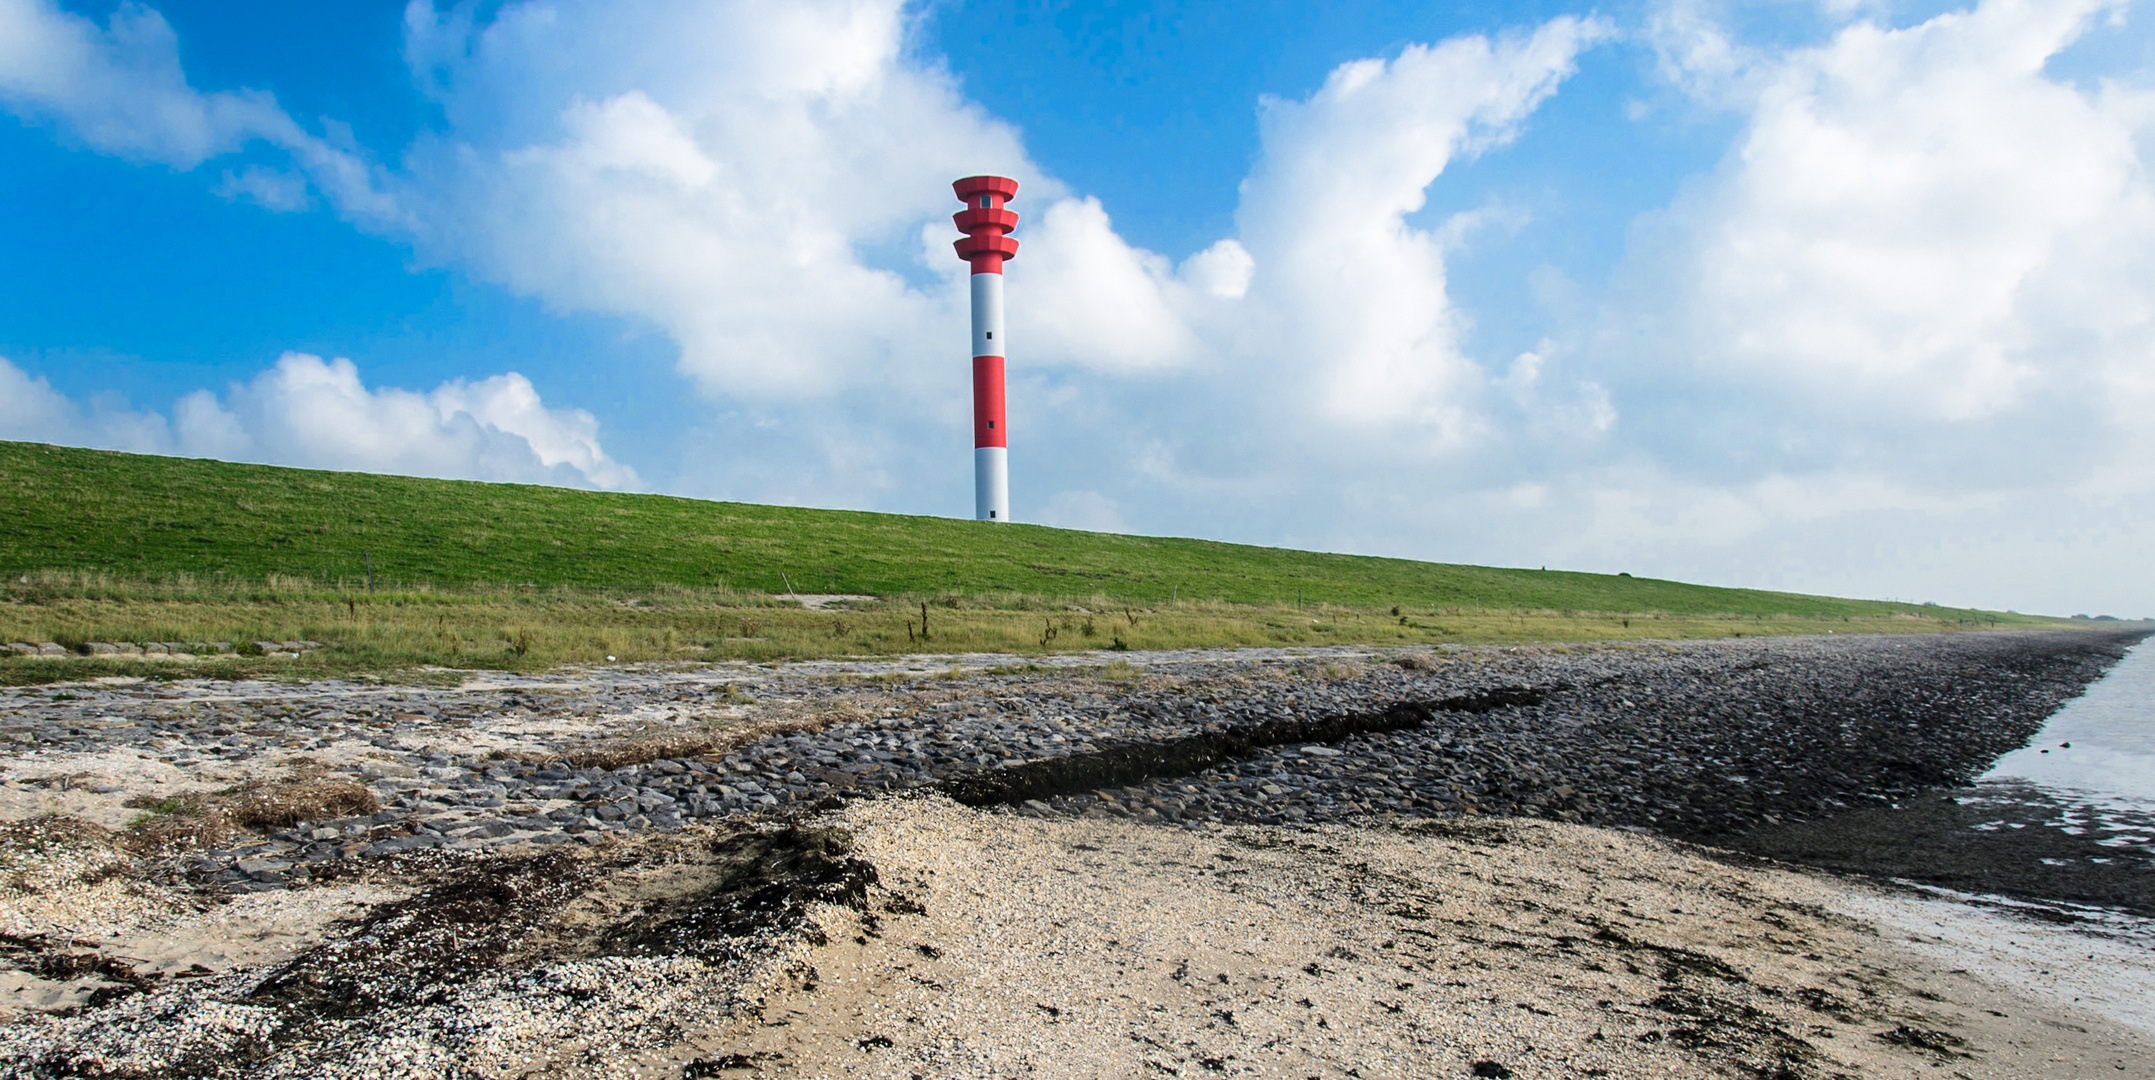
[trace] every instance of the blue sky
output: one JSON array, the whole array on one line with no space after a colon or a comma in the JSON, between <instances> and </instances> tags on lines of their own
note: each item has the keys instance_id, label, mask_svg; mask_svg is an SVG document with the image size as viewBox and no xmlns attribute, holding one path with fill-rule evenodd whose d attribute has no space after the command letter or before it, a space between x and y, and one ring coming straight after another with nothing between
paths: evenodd
<instances>
[{"instance_id":1,"label":"blue sky","mask_svg":"<svg viewBox=\"0 0 2155 1080\"><path fill-rule=\"evenodd\" d=\"M316 4L0 2L0 436L324 467L545 482L960 516L970 500L962 266L950 252L948 179L978 171L1020 176L1023 253L1011 267L1013 508L1020 520L1510 565L1541 565L2042 611L2153 614L2155 340L2154 42L2144 5L2097 2L1504 5L711 3Z\"/></svg>"}]
</instances>

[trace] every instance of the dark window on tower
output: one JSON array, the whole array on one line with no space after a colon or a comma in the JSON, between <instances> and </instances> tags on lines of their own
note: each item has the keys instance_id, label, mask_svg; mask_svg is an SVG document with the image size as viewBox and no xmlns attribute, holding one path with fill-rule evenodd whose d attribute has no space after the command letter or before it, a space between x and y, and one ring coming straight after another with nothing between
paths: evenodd
<instances>
[{"instance_id":1,"label":"dark window on tower","mask_svg":"<svg viewBox=\"0 0 2155 1080\"><path fill-rule=\"evenodd\" d=\"M991 196L983 194L980 198L980 208L991 208Z\"/></svg>"}]
</instances>

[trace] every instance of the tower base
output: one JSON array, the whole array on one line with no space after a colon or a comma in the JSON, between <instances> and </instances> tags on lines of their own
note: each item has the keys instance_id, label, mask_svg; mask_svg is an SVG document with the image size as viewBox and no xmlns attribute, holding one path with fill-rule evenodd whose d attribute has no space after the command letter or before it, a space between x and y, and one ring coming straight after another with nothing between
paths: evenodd
<instances>
[{"instance_id":1,"label":"tower base","mask_svg":"<svg viewBox=\"0 0 2155 1080\"><path fill-rule=\"evenodd\" d=\"M976 447L975 454L976 499L976 520L1006 522L1010 520L1008 494L1007 447Z\"/></svg>"}]
</instances>

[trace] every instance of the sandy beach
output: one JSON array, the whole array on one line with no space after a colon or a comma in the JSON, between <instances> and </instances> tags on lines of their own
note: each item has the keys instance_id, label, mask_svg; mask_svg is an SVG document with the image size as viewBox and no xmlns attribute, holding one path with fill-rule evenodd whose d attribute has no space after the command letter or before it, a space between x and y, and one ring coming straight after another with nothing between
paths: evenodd
<instances>
[{"instance_id":1,"label":"sandy beach","mask_svg":"<svg viewBox=\"0 0 2155 1080\"><path fill-rule=\"evenodd\" d=\"M1037 820L918 797L870 800L762 832L758 859L742 859L741 836L702 827L600 850L485 858L432 876L432 891L371 882L256 895L211 907L110 874L90 828L14 870L41 872L37 900L11 895L17 933L33 924L172 977L113 1006L59 1016L16 1007L0 1042L11 1075L441 1077L964 1076L2077 1077L2155 1072L2154 962L2146 943L1780 868L1735 865L1711 852L1635 833L1521 819L1185 830L1121 822ZM39 991L19 974L3 992L19 1001ZM487 895L484 929L471 926L475 893Z\"/></svg>"},{"instance_id":2,"label":"sandy beach","mask_svg":"<svg viewBox=\"0 0 2155 1080\"><path fill-rule=\"evenodd\" d=\"M0 736L0 1076L223 1077L1178 1076L1379 1077L2062 1077L2155 1075L2155 945L2134 835L2067 835L2033 820L2002 848L1956 818L1950 788L2104 670L2123 646L2095 636L2021 636L1381 655L1142 657L1144 668L917 672L635 670L433 687L114 683L11 698ZM1954 852L1954 881L2005 881L2012 896L1887 881L1932 834L1978 837ZM2041 877L1981 870L2084 861L2059 883L2124 906L2029 894ZM1818 747L1800 754L1775 747L1774 731Z\"/></svg>"}]
</instances>

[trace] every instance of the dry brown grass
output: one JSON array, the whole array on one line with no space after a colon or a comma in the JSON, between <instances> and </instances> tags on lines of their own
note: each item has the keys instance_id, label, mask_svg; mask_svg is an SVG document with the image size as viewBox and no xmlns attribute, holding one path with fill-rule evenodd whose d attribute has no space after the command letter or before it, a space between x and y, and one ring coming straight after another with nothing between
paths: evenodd
<instances>
[{"instance_id":1,"label":"dry brown grass","mask_svg":"<svg viewBox=\"0 0 2155 1080\"><path fill-rule=\"evenodd\" d=\"M231 794L233 819L241 826L262 832L287 828L302 821L318 821L372 814L380 810L380 804L370 789L354 780L308 779L299 781L270 784L248 789L235 789Z\"/></svg>"},{"instance_id":2,"label":"dry brown grass","mask_svg":"<svg viewBox=\"0 0 2155 1080\"><path fill-rule=\"evenodd\" d=\"M194 793L160 800L134 799L126 805L150 811L117 838L116 844L128 853L146 857L158 857L218 846L239 831L230 808L210 794Z\"/></svg>"},{"instance_id":3,"label":"dry brown grass","mask_svg":"<svg viewBox=\"0 0 2155 1080\"><path fill-rule=\"evenodd\" d=\"M700 756L720 748L723 742L716 732L700 729L611 741L597 746L571 752L563 758L572 767L614 769L648 763L652 761Z\"/></svg>"},{"instance_id":4,"label":"dry brown grass","mask_svg":"<svg viewBox=\"0 0 2155 1080\"><path fill-rule=\"evenodd\" d=\"M19 657L0 653L0 684L37 684L103 675L235 678L261 676L324 678L396 673L399 679L428 678L425 667L543 671L566 665L978 653L1042 656L1118 648L1137 650L1255 646L1506 644L1690 639L1787 634L1950 631L2059 623L1925 608L1915 613L1847 601L1848 615L1668 614L1400 605L1398 617L1376 607L1184 601L1164 607L1097 612L1048 598L1010 594L940 597L927 602L933 638L918 635L920 599L889 598L856 604L841 617L788 604L781 598L656 586L638 591L478 585L372 596L323 586L266 589L243 583L212 586L81 578L42 572L27 585L0 578L0 642L323 641L328 647L281 659L240 655Z\"/></svg>"},{"instance_id":5,"label":"dry brown grass","mask_svg":"<svg viewBox=\"0 0 2155 1080\"><path fill-rule=\"evenodd\" d=\"M865 714L855 706L847 705L813 714L774 717L716 727L655 730L573 751L559 757L522 753L502 752L497 757L535 763L559 760L575 768L615 769L669 759L680 759L721 754L749 742L770 736L820 731L834 724L861 719Z\"/></svg>"},{"instance_id":6,"label":"dry brown grass","mask_svg":"<svg viewBox=\"0 0 2155 1080\"><path fill-rule=\"evenodd\" d=\"M0 823L0 852L30 852L39 853L52 849L93 845L108 842L111 834L108 830L90 821L68 816L44 815L36 817Z\"/></svg>"},{"instance_id":7,"label":"dry brown grass","mask_svg":"<svg viewBox=\"0 0 2155 1080\"><path fill-rule=\"evenodd\" d=\"M118 844L133 854L153 857L218 846L242 831L273 832L306 821L319 821L377 813L381 806L371 790L357 781L327 778L321 765L304 761L296 763L289 778L272 782L251 782L216 792L187 794L159 800L137 798L126 805L149 812L119 837Z\"/></svg>"}]
</instances>

